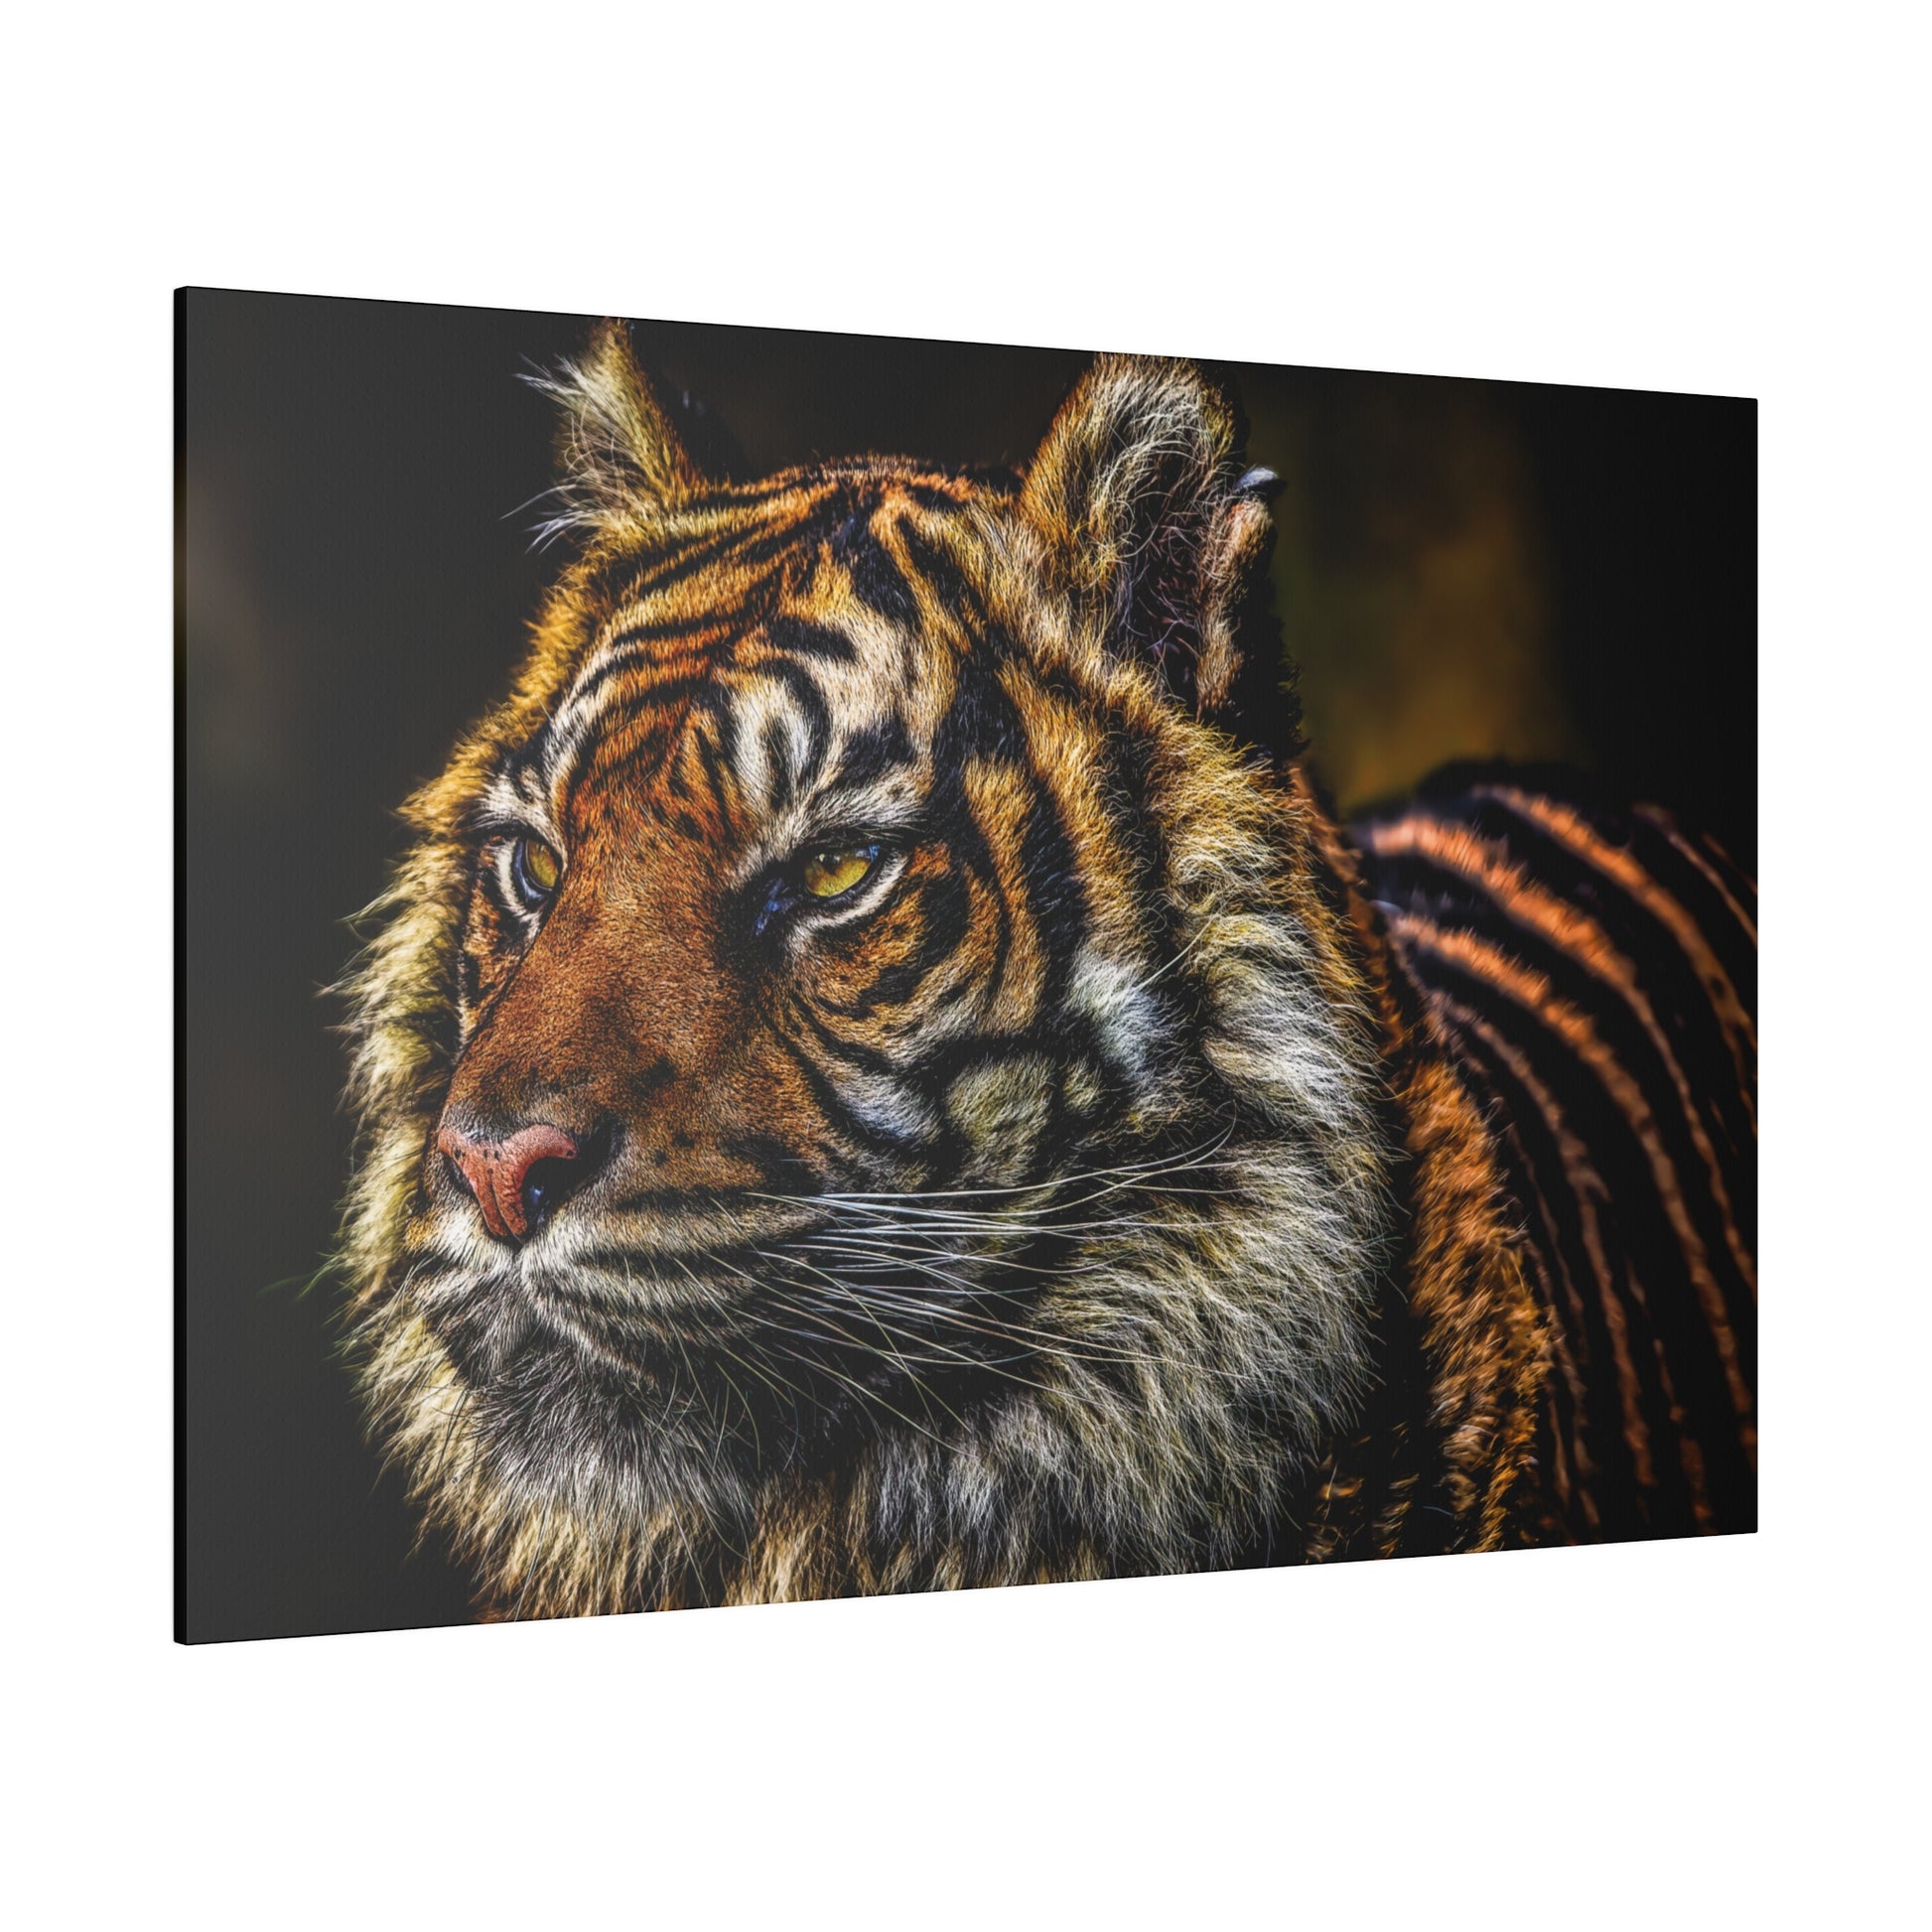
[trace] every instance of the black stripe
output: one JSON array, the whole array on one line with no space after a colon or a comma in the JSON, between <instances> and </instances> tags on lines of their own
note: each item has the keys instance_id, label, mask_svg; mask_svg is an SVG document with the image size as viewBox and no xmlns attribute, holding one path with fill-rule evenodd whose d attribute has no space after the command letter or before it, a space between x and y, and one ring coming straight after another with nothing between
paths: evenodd
<instances>
[{"instance_id":1,"label":"black stripe","mask_svg":"<svg viewBox=\"0 0 1932 1932\"><path fill-rule=\"evenodd\" d=\"M713 712L711 721L719 727L718 737L708 732L698 732L696 742L701 765L720 823L730 823L731 809L725 775L728 759L725 747L720 741L730 728L728 719Z\"/></svg>"},{"instance_id":2,"label":"black stripe","mask_svg":"<svg viewBox=\"0 0 1932 1932\"><path fill-rule=\"evenodd\" d=\"M1550 981L1555 994L1586 1017L1613 1061L1632 1082L1647 1107L1689 1220L1703 1246L1710 1271L1719 1287L1748 1381L1752 1368L1741 1337L1749 1332L1754 1303L1749 1282L1737 1270L1712 1180L1712 1168L1697 1148L1692 1132L1695 1088L1688 1107L1654 1042L1619 993L1559 947L1517 925L1493 902L1482 898L1439 915L1441 923L1475 933ZM1726 1159L1723 1143L1714 1141L1718 1177L1733 1196L1737 1163Z\"/></svg>"},{"instance_id":3,"label":"black stripe","mask_svg":"<svg viewBox=\"0 0 1932 1932\"><path fill-rule=\"evenodd\" d=\"M1374 855L1375 889L1379 897L1410 906L1446 926L1475 932L1545 975L1568 1001L1599 1022L1597 1030L1644 1093L1679 1171L1687 1176L1686 1203L1710 1208L1697 1224L1706 1244L1728 1256L1723 1220L1710 1186L1708 1165L1690 1138L1691 1113L1707 1133L1741 1238L1754 1246L1754 1138L1736 1077L1735 1063L1698 977L1667 927L1620 893L1597 892L1602 875L1531 883L1598 923L1631 972L1684 1078L1689 1098L1680 1093L1649 1035L1617 986L1511 910L1511 903L1448 863L1419 852ZM1508 856L1520 862L1531 855L1513 849Z\"/></svg>"},{"instance_id":4,"label":"black stripe","mask_svg":"<svg viewBox=\"0 0 1932 1932\"><path fill-rule=\"evenodd\" d=\"M968 498L967 492L954 488L950 489L930 483L911 480L903 480L895 486L923 509L943 511L957 511ZM1004 479L1009 490L1014 486L1014 480L1009 476Z\"/></svg>"},{"instance_id":5,"label":"black stripe","mask_svg":"<svg viewBox=\"0 0 1932 1932\"><path fill-rule=\"evenodd\" d=\"M1627 1299L1626 1312L1632 1337L1647 1335L1668 1357L1689 1433L1704 1450L1710 1499L1721 1524L1735 1527L1754 1510L1755 1482L1740 1442L1716 1338L1706 1323L1688 1265L1634 1127L1591 1069L1557 1035L1506 991L1441 954L1412 946L1406 951L1413 974L1426 986L1438 986L1484 1017L1519 1049L1558 1100L1604 1180L1609 1199L1602 1211L1611 1254L1625 1265L1634 1257L1644 1300ZM1529 1178L1539 1191L1560 1184L1560 1177L1538 1173ZM1656 1390L1654 1362L1644 1362L1638 1370L1648 1390ZM1659 1415L1652 1429L1669 1441L1669 1420ZM1725 1274L1719 1257L1707 1255L1722 1286Z\"/></svg>"},{"instance_id":6,"label":"black stripe","mask_svg":"<svg viewBox=\"0 0 1932 1932\"><path fill-rule=\"evenodd\" d=\"M1415 905L1443 923L1474 930L1542 970L1578 1005L1620 1031L1616 1048L1634 1075L1649 1064L1662 1074L1661 1086L1642 1082L1661 1123L1699 1121L1709 1137L1745 1245L1754 1246L1755 1136L1732 1052L1698 973L1670 925L1605 874L1522 826L1511 836L1506 855L1530 875L1532 884L1597 923L1629 968L1690 1090L1687 1103L1622 994L1512 910L1510 901L1448 863L1420 853L1371 855L1377 893ZM1481 825L1417 812L1402 823L1426 822L1496 839ZM1674 1153L1687 1175L1709 1172L1696 1148L1680 1145ZM1714 1206L1706 1236L1724 1243L1723 1223ZM1707 1187L1692 1190L1700 1202L1710 1195Z\"/></svg>"},{"instance_id":7,"label":"black stripe","mask_svg":"<svg viewBox=\"0 0 1932 1932\"><path fill-rule=\"evenodd\" d=\"M896 711L846 739L840 749L836 780L843 787L857 788L875 783L893 771L904 768L914 761L914 752L902 717Z\"/></svg>"},{"instance_id":8,"label":"black stripe","mask_svg":"<svg viewBox=\"0 0 1932 1932\"><path fill-rule=\"evenodd\" d=\"M928 1144L917 1136L897 1134L858 1118L833 1080L813 1059L802 1043L780 1035L774 1035L799 1069L830 1126L848 1141L876 1154L902 1158L909 1154L926 1154Z\"/></svg>"},{"instance_id":9,"label":"black stripe","mask_svg":"<svg viewBox=\"0 0 1932 1932\"><path fill-rule=\"evenodd\" d=\"M825 1010L842 1018L866 1021L882 1006L901 1005L910 1000L932 970L952 956L965 936L970 920L970 897L963 876L951 871L918 883L916 891L923 931L912 957L882 968L851 1003L825 1003Z\"/></svg>"},{"instance_id":10,"label":"black stripe","mask_svg":"<svg viewBox=\"0 0 1932 1932\"><path fill-rule=\"evenodd\" d=\"M875 533L856 512L839 529L830 545L832 556L848 570L855 595L871 609L901 628L916 629L920 618L917 600L894 559Z\"/></svg>"},{"instance_id":11,"label":"black stripe","mask_svg":"<svg viewBox=\"0 0 1932 1932\"><path fill-rule=\"evenodd\" d=\"M811 542L814 521L808 515L775 531L763 521L749 529L735 528L697 540L682 550L659 558L642 571L622 581L625 586L621 601L633 601L645 595L655 595L711 568L754 573L780 556Z\"/></svg>"},{"instance_id":12,"label":"black stripe","mask_svg":"<svg viewBox=\"0 0 1932 1932\"><path fill-rule=\"evenodd\" d=\"M978 598L956 561L948 552L907 523L898 525L898 536L913 571L929 585L935 603L958 618L967 627L984 627L984 613Z\"/></svg>"},{"instance_id":13,"label":"black stripe","mask_svg":"<svg viewBox=\"0 0 1932 1932\"><path fill-rule=\"evenodd\" d=\"M761 633L771 649L815 660L848 663L856 661L858 653L853 638L835 629L788 615L767 618Z\"/></svg>"},{"instance_id":14,"label":"black stripe","mask_svg":"<svg viewBox=\"0 0 1932 1932\"><path fill-rule=\"evenodd\" d=\"M899 1078L907 1078L909 1070L882 1051L864 1043L843 1038L802 1001L794 1009L810 1033L833 1057L858 1070Z\"/></svg>"},{"instance_id":15,"label":"black stripe","mask_svg":"<svg viewBox=\"0 0 1932 1932\"><path fill-rule=\"evenodd\" d=\"M1755 1016L1757 970L1756 945L1709 880L1660 827L1637 815L1625 823L1563 801L1605 844L1624 851L1653 882L1681 906L1712 949L1747 1015ZM1619 885L1535 822L1490 793L1459 802L1460 813L1471 826L1521 848L1533 872L1557 884L1575 879L1580 892L1632 904ZM1653 915L1638 910L1631 915L1648 921ZM1674 950L1678 943L1673 935L1667 942Z\"/></svg>"},{"instance_id":16,"label":"black stripe","mask_svg":"<svg viewBox=\"0 0 1932 1932\"><path fill-rule=\"evenodd\" d=\"M1679 937L1630 888L1498 799L1477 797L1439 808L1475 835L1501 842L1537 883L1598 921L1631 966L1691 1089L1694 1106L1720 1159L1721 1172L1741 1240L1754 1253L1756 1244L1755 1063L1746 1039L1732 1037L1716 1013L1697 965ZM1687 904L1672 887L1695 870L1655 827L1623 845L1615 827L1599 818L1587 819L1591 831L1644 868L1648 887L1669 896L1705 941L1718 947L1698 908ZM1754 952L1745 936L1743 957L1753 971L1740 985L1735 962L1718 959L1747 1019L1754 1009ZM1706 883L1704 913L1719 910L1732 934L1741 931ZM1654 860L1674 865L1679 881L1659 878L1648 866Z\"/></svg>"},{"instance_id":17,"label":"black stripe","mask_svg":"<svg viewBox=\"0 0 1932 1932\"><path fill-rule=\"evenodd\" d=\"M1513 1041L1554 1096L1605 1185L1596 1207L1598 1227L1613 1281L1605 1291L1620 1308L1657 1488L1637 1500L1650 1534L1689 1535L1697 1526L1690 1485L1684 1473L1681 1441L1734 1443L1734 1426L1714 1345L1699 1316L1695 1291L1641 1157L1613 1129L1614 1103L1591 1090L1591 1077L1561 1040L1505 1010L1486 1015L1500 1033L1517 1035ZM1569 1190L1561 1166L1521 1169L1510 1175L1525 1199L1562 1200ZM1707 1487L1721 1525L1747 1491L1751 1477L1740 1461L1712 1484L1707 1454ZM1432 959L1428 967L1462 1004L1475 1006L1472 990L1487 987ZM1466 1063L1479 1060L1499 1090L1508 1071L1486 1055L1481 1041L1464 1034L1457 1036ZM1599 1509L1607 1522L1623 1515L1631 1500L1606 1483L1598 1492ZM1668 1363L1684 1423L1674 1422L1664 1380ZM1600 1357L1605 1376L1615 1373L1612 1357ZM1688 1375L1686 1358L1703 1358Z\"/></svg>"},{"instance_id":18,"label":"black stripe","mask_svg":"<svg viewBox=\"0 0 1932 1932\"><path fill-rule=\"evenodd\" d=\"M785 801L814 782L823 766L831 736L831 716L824 694L806 667L792 659L778 658L759 666L759 674L784 686L806 723L807 742L802 759L794 769L788 744L779 745L777 754L783 767ZM764 747L768 757L773 750L768 733Z\"/></svg>"},{"instance_id":19,"label":"black stripe","mask_svg":"<svg viewBox=\"0 0 1932 1932\"><path fill-rule=\"evenodd\" d=\"M603 687L614 678L633 668L651 664L659 653L645 645L673 641L689 642L710 635L715 639L712 649L706 652L706 671L718 645L725 641L714 613L697 621L641 627L639 631L628 631L602 644L596 662L568 691L558 711L589 704ZM675 667L680 674L688 671L688 663L680 660Z\"/></svg>"},{"instance_id":20,"label":"black stripe","mask_svg":"<svg viewBox=\"0 0 1932 1932\"><path fill-rule=\"evenodd\" d=\"M1485 1042L1448 1016L1467 1065L1473 1067L1494 1103L1492 1118L1501 1121L1515 1192L1533 1248L1549 1249L1551 1277L1565 1269L1582 1311L1582 1330L1568 1293L1559 1289L1551 1311L1569 1338L1571 1354L1585 1380L1582 1442L1593 1466L1590 1487L1602 1534L1616 1541L1658 1533L1658 1502L1665 1501L1667 1518L1685 1518L1689 1509L1639 1489L1634 1449L1625 1432L1625 1401L1602 1294L1616 1292L1614 1281L1602 1288L1585 1237L1586 1212L1542 1108L1507 1063L1494 1056ZM1645 1376L1647 1361L1640 1327L1630 1329L1638 1416L1652 1460L1676 1466L1660 1388ZM1605 1262L1614 1272L1614 1226L1607 1230ZM1599 1238L1606 1232L1599 1213Z\"/></svg>"},{"instance_id":21,"label":"black stripe","mask_svg":"<svg viewBox=\"0 0 1932 1932\"><path fill-rule=\"evenodd\" d=\"M709 672L690 677L669 678L621 693L607 702L607 709L588 713L578 729L588 739L604 739L647 711L681 708L698 699L711 688L712 680Z\"/></svg>"},{"instance_id":22,"label":"black stripe","mask_svg":"<svg viewBox=\"0 0 1932 1932\"><path fill-rule=\"evenodd\" d=\"M988 663L975 654L964 661L954 699L934 739L934 765L946 782L947 815L961 823L973 820L959 777L970 761L997 761L1011 768L1009 782L1024 787L1027 805L1019 851L1020 886L1047 968L1041 998L1047 1011L1063 1004L1072 960L1086 936L1090 918L1083 880L1053 795L1035 765L1023 722L999 674L997 657ZM999 873L982 833L979 844L998 897Z\"/></svg>"}]
</instances>

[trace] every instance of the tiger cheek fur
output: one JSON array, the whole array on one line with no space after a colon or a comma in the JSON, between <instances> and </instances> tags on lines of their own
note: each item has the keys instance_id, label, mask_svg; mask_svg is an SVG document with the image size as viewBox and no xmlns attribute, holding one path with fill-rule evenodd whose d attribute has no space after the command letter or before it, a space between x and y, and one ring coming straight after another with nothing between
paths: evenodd
<instances>
[{"instance_id":1,"label":"tiger cheek fur","mask_svg":"<svg viewBox=\"0 0 1932 1932\"><path fill-rule=\"evenodd\" d=\"M407 809L418 840L381 904L386 921L351 983L358 1164L345 1219L352 1336L371 1425L501 1614L543 1614L1160 1571L1396 1549L1495 1545L1521 1517L1552 1347L1503 1197L1498 1147L1383 937L1350 855L1301 779L1244 755L1212 721L1240 671L1239 611L1268 534L1260 483L1239 472L1228 410L1189 366L1104 357L1069 401L1017 489L870 458L734 485L706 483L681 450L617 325L547 384L563 409L557 526L579 539L513 691Z\"/></svg>"}]
</instances>

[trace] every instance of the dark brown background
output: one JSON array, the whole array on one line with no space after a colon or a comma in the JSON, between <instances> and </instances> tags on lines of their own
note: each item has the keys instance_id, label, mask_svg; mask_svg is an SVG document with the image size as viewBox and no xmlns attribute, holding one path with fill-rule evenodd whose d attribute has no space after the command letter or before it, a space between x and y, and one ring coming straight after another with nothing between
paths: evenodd
<instances>
[{"instance_id":1,"label":"dark brown background","mask_svg":"<svg viewBox=\"0 0 1932 1932\"><path fill-rule=\"evenodd\" d=\"M329 1250L348 1136L336 1100L345 1066L324 989L353 950L344 919L374 895L401 840L392 810L502 687L555 558L532 553L526 504L549 481L550 409L517 375L582 346L585 318L193 291L184 306L185 725L184 975L185 1590L188 1634L213 1640L462 1620L468 1587L434 1544L412 1555L413 1525L363 1441L336 1346L332 1284L305 1289ZM1566 759L1715 831L1755 870L1755 405L1748 401L1244 365L1214 365L1249 417L1249 455L1284 478L1273 579L1318 767L1346 810L1394 796L1451 757ZM637 325L640 355L671 393L700 400L691 438L721 464L759 473L818 456L891 449L949 463L1025 464L1087 354L665 324Z\"/></svg>"}]
</instances>

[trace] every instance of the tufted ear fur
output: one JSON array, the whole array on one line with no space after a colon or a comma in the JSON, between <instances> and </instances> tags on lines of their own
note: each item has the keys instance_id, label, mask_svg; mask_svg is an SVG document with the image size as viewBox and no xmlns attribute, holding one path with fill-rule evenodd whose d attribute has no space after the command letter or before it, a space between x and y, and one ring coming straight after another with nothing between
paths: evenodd
<instances>
[{"instance_id":1,"label":"tufted ear fur","mask_svg":"<svg viewBox=\"0 0 1932 1932\"><path fill-rule=\"evenodd\" d=\"M1271 536L1265 497L1277 480L1266 471L1237 472L1237 427L1229 405L1191 363L1111 354L1097 360L1057 415L1029 473L1022 495L1023 507L1047 544L1054 571L1080 613L1100 627L1111 650L1145 656L1159 666L1173 689L1205 716L1228 698L1241 662L1234 632L1241 591Z\"/></svg>"},{"instance_id":2,"label":"tufted ear fur","mask_svg":"<svg viewBox=\"0 0 1932 1932\"><path fill-rule=\"evenodd\" d=\"M607 319L596 326L583 358L563 361L556 371L532 378L536 386L562 405L557 438L557 481L550 497L553 508L538 530L542 541L572 530L593 537L637 535L650 528L660 513L703 484L702 475L683 448L667 414L634 356L623 323Z\"/></svg>"}]
</instances>

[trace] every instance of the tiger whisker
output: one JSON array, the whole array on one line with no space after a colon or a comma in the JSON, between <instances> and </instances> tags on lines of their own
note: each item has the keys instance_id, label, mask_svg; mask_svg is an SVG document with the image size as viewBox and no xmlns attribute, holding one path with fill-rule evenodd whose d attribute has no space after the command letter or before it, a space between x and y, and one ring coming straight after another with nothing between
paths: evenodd
<instances>
[{"instance_id":1,"label":"tiger whisker","mask_svg":"<svg viewBox=\"0 0 1932 1932\"><path fill-rule=\"evenodd\" d=\"M881 1201L892 1203L906 1201L989 1198L1017 1194L1050 1193L1053 1189L1092 1180L1116 1180L1127 1186L1139 1178L1220 1165L1239 1170L1240 1163L1214 1164L1204 1158L1219 1153L1233 1136L1234 1128L1230 1122L1217 1135L1168 1157L1107 1168L1087 1169L1071 1174L1041 1181L957 1189L901 1189L887 1191L828 1190L817 1194L754 1193L748 1196L788 1205L811 1205L828 1201ZM1099 1190L1099 1195L1119 1190L1117 1186Z\"/></svg>"},{"instance_id":2,"label":"tiger whisker","mask_svg":"<svg viewBox=\"0 0 1932 1932\"><path fill-rule=\"evenodd\" d=\"M867 1308L866 1313L882 1331L902 1340L938 1350L952 1362L975 1369L986 1370L1018 1385L1045 1394L1067 1393L1035 1378L1017 1374L1001 1359L952 1347L935 1337L921 1335L884 1322L874 1310ZM1009 1360L1025 1359L1029 1351L1023 1350ZM900 1352L895 1347L896 1358Z\"/></svg>"},{"instance_id":3,"label":"tiger whisker","mask_svg":"<svg viewBox=\"0 0 1932 1932\"><path fill-rule=\"evenodd\" d=\"M877 1391L866 1388L827 1362L795 1355L791 1356L802 1366L825 1374L855 1395L863 1406L871 1405L883 1409L897 1420L943 1449L948 1447L946 1440L884 1399ZM913 1384L923 1398L929 1393L914 1377Z\"/></svg>"},{"instance_id":4,"label":"tiger whisker","mask_svg":"<svg viewBox=\"0 0 1932 1932\"><path fill-rule=\"evenodd\" d=\"M910 1292L884 1288L864 1288L827 1276L849 1294L868 1303L883 1299L903 1312L927 1319L945 1322L1003 1340L1025 1340L1033 1344L1031 1352L1056 1355L1072 1362L1145 1364L1152 1358L1147 1350L1102 1349L981 1310L984 1320L924 1298L910 1299ZM1177 1356L1169 1348L1159 1358L1204 1377L1214 1378L1224 1373L1212 1365ZM908 1339L922 1340L927 1337L908 1335Z\"/></svg>"},{"instance_id":5,"label":"tiger whisker","mask_svg":"<svg viewBox=\"0 0 1932 1932\"><path fill-rule=\"evenodd\" d=\"M762 1448L755 1414L743 1393L732 1380L728 1372L721 1367L719 1373L737 1397L751 1427L755 1448L761 1455ZM725 1447L726 1429L722 1419L712 1417L717 1429L717 1440L713 1455L714 1470L722 1473L725 1466ZM702 1384L681 1333L673 1326L673 1336L694 1388L701 1388ZM720 1341L716 1346L735 1361L741 1360ZM759 1372L751 1364L740 1361L740 1366L755 1374ZM776 1395L779 1390L766 1378L761 1377ZM707 1417L711 1416L708 1401L705 1405Z\"/></svg>"},{"instance_id":6,"label":"tiger whisker","mask_svg":"<svg viewBox=\"0 0 1932 1932\"><path fill-rule=\"evenodd\" d=\"M835 1276L808 1263L801 1264L850 1303L854 1304L886 1340L888 1349L923 1402L939 1399L921 1381L897 1344L901 1340L937 1350L956 1363L990 1369L1024 1385L1048 1393L1046 1386L1029 1378L1016 1376L983 1356L971 1356L929 1335L918 1335L886 1321L875 1304L849 1288ZM847 1333L816 1305L801 1309L782 1295L774 1294L766 1283L765 1295L795 1311L816 1315L842 1334ZM760 1252L762 1258L785 1267L791 1258ZM793 1281L786 1284L804 1295L812 1293L807 1285ZM942 1399L939 1404L955 1422L962 1420Z\"/></svg>"},{"instance_id":7,"label":"tiger whisker","mask_svg":"<svg viewBox=\"0 0 1932 1932\"><path fill-rule=\"evenodd\" d=\"M916 1378L912 1374L910 1364L906 1363L893 1344L890 1334L885 1324L874 1316L874 1325L879 1327L882 1337L886 1339L888 1348L909 1379L916 1382ZM824 1279L837 1285L835 1279L822 1271L814 1268L811 1272L822 1275ZM776 1262L780 1262L780 1257L769 1255L760 1250L760 1254L764 1259ZM811 1264L803 1264L809 1268Z\"/></svg>"}]
</instances>

